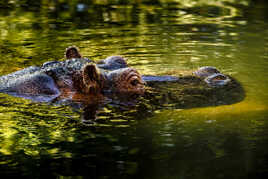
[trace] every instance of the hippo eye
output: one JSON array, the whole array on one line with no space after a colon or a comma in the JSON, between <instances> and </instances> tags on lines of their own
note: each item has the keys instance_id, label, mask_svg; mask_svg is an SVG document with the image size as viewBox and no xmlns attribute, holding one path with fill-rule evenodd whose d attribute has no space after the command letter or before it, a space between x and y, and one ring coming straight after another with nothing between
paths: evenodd
<instances>
[{"instance_id":1,"label":"hippo eye","mask_svg":"<svg viewBox=\"0 0 268 179\"><path fill-rule=\"evenodd\" d=\"M132 86L136 86L139 82L136 78L135 80L133 80L130 82Z\"/></svg>"}]
</instances>

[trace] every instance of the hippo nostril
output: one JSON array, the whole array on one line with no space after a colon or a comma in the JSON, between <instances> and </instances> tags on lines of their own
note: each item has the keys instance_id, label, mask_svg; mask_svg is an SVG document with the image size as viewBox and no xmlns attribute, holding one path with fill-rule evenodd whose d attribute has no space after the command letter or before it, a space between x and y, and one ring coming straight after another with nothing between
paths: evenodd
<instances>
[{"instance_id":1,"label":"hippo nostril","mask_svg":"<svg viewBox=\"0 0 268 179\"><path fill-rule=\"evenodd\" d=\"M226 76L220 73L215 73L217 74L214 74L204 79L206 80L204 80L208 85L213 86L223 86L229 83L230 82L230 78L229 78Z\"/></svg>"},{"instance_id":2,"label":"hippo nostril","mask_svg":"<svg viewBox=\"0 0 268 179\"><path fill-rule=\"evenodd\" d=\"M222 75L219 75L212 79L212 80L216 81L217 80L226 80L227 78L226 77Z\"/></svg>"}]
</instances>

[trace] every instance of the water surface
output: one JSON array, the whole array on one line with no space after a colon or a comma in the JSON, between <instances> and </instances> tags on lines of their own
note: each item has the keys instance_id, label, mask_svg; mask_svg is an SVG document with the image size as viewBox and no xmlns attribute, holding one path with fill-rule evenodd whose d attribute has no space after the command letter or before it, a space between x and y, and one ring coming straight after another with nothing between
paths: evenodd
<instances>
[{"instance_id":1,"label":"water surface","mask_svg":"<svg viewBox=\"0 0 268 179\"><path fill-rule=\"evenodd\" d=\"M105 106L98 114L97 122L93 125L83 124L83 109L76 106L38 103L0 93L0 175L4 177L16 176L36 178L85 178L89 176L93 178L265 178L268 174L268 121L268 80L267 76L268 66L268 4L262 0L242 1L229 0L215 1L198 0L170 1L161 0L157 1L144 0L138 1L95 1L84 3L80 1L28 1L0 1L0 74L3 75L33 65L39 65L50 60L62 60L66 46L76 45L86 57L97 60L116 54L128 58L128 63L143 74L154 75L170 74L178 76L186 74L201 66L214 66L224 73L232 76L240 82L245 92L245 98L241 101L233 104L185 109L171 107L167 104L156 108L145 107L146 112L128 109L123 111L115 106Z\"/></svg>"}]
</instances>

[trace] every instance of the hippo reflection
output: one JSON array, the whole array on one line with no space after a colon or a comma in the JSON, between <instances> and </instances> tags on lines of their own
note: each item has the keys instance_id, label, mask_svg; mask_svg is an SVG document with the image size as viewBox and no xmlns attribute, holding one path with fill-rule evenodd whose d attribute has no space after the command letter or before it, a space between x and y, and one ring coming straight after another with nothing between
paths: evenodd
<instances>
[{"instance_id":1,"label":"hippo reflection","mask_svg":"<svg viewBox=\"0 0 268 179\"><path fill-rule=\"evenodd\" d=\"M99 107L107 103L112 104L121 104L116 106L135 106L138 108L142 106L145 111L144 104L150 104L145 106L151 106L152 110L160 108L164 106L172 106L176 108L186 108L207 106L214 105L229 104L240 101L244 98L244 92L242 87L237 81L230 77L220 73L215 67L202 67L189 76L180 77L168 76L160 76L140 75L138 71L128 66L126 60L119 56L115 56L109 57L96 63L86 58L83 58L77 47L72 46L66 49L65 55L66 61L55 61L47 62L39 67L34 66L0 77L0 92L37 101L57 102L68 101L82 103L84 107L84 118L93 117Z\"/></svg>"}]
</instances>

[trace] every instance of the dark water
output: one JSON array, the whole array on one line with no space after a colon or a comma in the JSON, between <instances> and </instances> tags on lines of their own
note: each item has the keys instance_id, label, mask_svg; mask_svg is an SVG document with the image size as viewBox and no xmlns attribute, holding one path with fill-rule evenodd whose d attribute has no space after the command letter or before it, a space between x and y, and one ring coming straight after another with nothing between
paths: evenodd
<instances>
[{"instance_id":1,"label":"dark water","mask_svg":"<svg viewBox=\"0 0 268 179\"><path fill-rule=\"evenodd\" d=\"M28 178L209 178L266 178L268 174L268 66L268 5L265 0L231 0L213 1L199 0L195 1L187 0L182 1L148 0L123 1L117 0L72 1L24 0L16 1L1 0L0 9L0 74L4 75L31 65L39 65L47 61L62 59L65 48L71 45L77 45L86 57L96 60L112 55L118 54L128 58L128 63L139 70L143 74L157 75L170 74L179 76L202 66L215 66L223 72L237 79L241 84L245 92L245 99L234 104L184 109L166 104L157 108L150 108L150 103L146 103L147 111L128 108L122 111L114 106L105 106L98 114L98 122L92 125L83 124L83 109L76 106L41 103L0 94L0 172L1 178L16 176Z\"/></svg>"}]
</instances>

